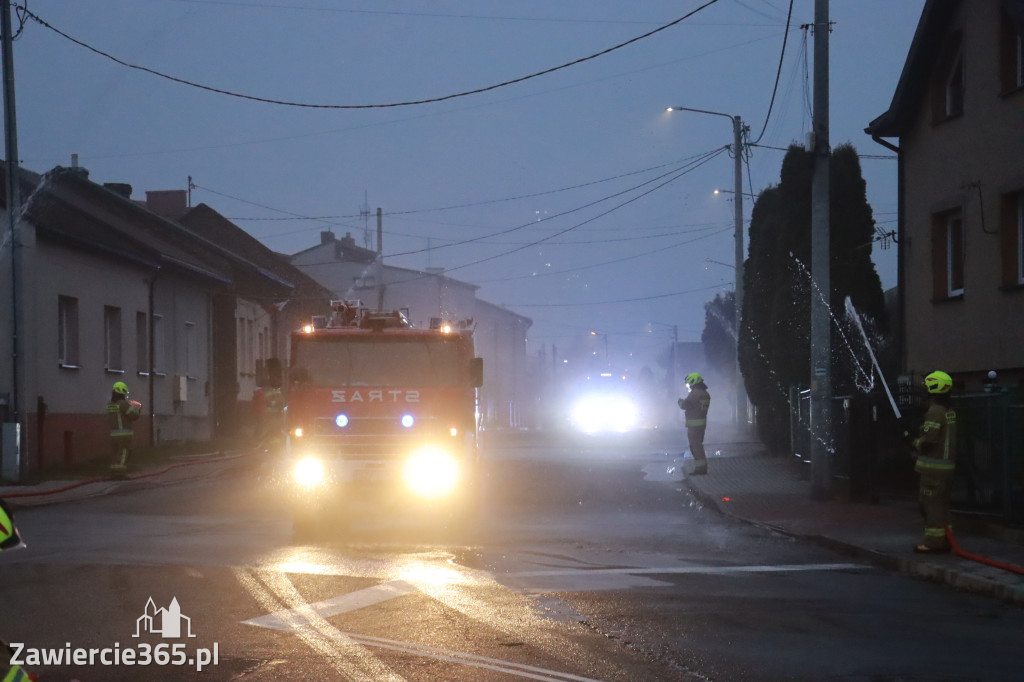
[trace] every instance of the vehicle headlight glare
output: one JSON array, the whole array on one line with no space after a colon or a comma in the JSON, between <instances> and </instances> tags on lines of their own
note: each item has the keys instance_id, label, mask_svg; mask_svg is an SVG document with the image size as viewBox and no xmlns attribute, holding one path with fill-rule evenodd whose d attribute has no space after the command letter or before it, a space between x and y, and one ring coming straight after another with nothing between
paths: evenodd
<instances>
[{"instance_id":1,"label":"vehicle headlight glare","mask_svg":"<svg viewBox=\"0 0 1024 682\"><path fill-rule=\"evenodd\" d=\"M404 464L403 479L406 486L412 493L421 498L434 499L447 496L456 488L460 475L458 462L451 454L438 448L426 447L412 453Z\"/></svg>"},{"instance_id":2,"label":"vehicle headlight glare","mask_svg":"<svg viewBox=\"0 0 1024 682\"><path fill-rule=\"evenodd\" d=\"M342 413L337 415L335 419L335 423L338 428L344 428L348 426L349 422L349 418L344 414Z\"/></svg>"},{"instance_id":3,"label":"vehicle headlight glare","mask_svg":"<svg viewBox=\"0 0 1024 682\"><path fill-rule=\"evenodd\" d=\"M401 423L403 427L407 428L411 428L415 422L415 418L410 414L406 414L401 417Z\"/></svg>"},{"instance_id":4,"label":"vehicle headlight glare","mask_svg":"<svg viewBox=\"0 0 1024 682\"><path fill-rule=\"evenodd\" d=\"M609 397L592 397L580 400L574 405L571 415L572 422L580 430L587 434L614 432L624 433L635 428L638 420L638 414L636 406L631 400L623 397Z\"/></svg>"},{"instance_id":5,"label":"vehicle headlight glare","mask_svg":"<svg viewBox=\"0 0 1024 682\"><path fill-rule=\"evenodd\" d=\"M325 483L327 479L327 467L321 460L313 456L305 456L297 461L294 465L291 472L293 481L304 488L312 488L317 487Z\"/></svg>"}]
</instances>

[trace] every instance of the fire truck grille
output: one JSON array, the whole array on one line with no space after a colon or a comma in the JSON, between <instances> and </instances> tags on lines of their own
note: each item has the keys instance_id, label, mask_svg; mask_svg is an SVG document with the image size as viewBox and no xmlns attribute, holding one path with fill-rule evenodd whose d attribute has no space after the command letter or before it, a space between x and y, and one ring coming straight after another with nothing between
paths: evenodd
<instances>
[{"instance_id":1,"label":"fire truck grille","mask_svg":"<svg viewBox=\"0 0 1024 682\"><path fill-rule=\"evenodd\" d=\"M418 424L411 428L404 428L397 419L377 418L353 419L345 428L338 427L331 419L318 419L314 425L314 434L324 453L352 460L372 459L377 460L402 459L411 451L429 429L427 424Z\"/></svg>"}]
</instances>

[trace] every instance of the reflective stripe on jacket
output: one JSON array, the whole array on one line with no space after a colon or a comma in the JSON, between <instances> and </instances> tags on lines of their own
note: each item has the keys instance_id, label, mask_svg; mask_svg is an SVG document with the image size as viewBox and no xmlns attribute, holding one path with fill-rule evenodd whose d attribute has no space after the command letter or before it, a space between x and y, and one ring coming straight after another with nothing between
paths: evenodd
<instances>
[{"instance_id":1,"label":"reflective stripe on jacket","mask_svg":"<svg viewBox=\"0 0 1024 682\"><path fill-rule=\"evenodd\" d=\"M921 427L920 436L914 440L914 446L918 453L915 470L921 473L928 473L944 475L951 475L955 468L956 448L956 411L938 404L931 404L926 413Z\"/></svg>"},{"instance_id":2,"label":"reflective stripe on jacket","mask_svg":"<svg viewBox=\"0 0 1024 682\"><path fill-rule=\"evenodd\" d=\"M698 387L693 387L687 397L679 401L679 407L685 411L685 426L689 428L693 427L706 426L707 420L707 415L711 400L709 392L706 389Z\"/></svg>"},{"instance_id":3,"label":"reflective stripe on jacket","mask_svg":"<svg viewBox=\"0 0 1024 682\"><path fill-rule=\"evenodd\" d=\"M30 679L28 675L18 666L14 666L8 670L4 678L0 682L28 682Z\"/></svg>"},{"instance_id":4,"label":"reflective stripe on jacket","mask_svg":"<svg viewBox=\"0 0 1024 682\"><path fill-rule=\"evenodd\" d=\"M112 437L127 437L133 435L133 431L131 423L139 417L139 409L128 400L117 400L119 401L107 403L106 408Z\"/></svg>"}]
</instances>

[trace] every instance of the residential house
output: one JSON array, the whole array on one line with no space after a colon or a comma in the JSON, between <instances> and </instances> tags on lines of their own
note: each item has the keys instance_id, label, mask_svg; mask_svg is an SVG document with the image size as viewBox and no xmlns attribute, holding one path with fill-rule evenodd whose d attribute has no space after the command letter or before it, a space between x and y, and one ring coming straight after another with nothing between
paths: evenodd
<instances>
[{"instance_id":1,"label":"residential house","mask_svg":"<svg viewBox=\"0 0 1024 682\"><path fill-rule=\"evenodd\" d=\"M940 368L951 374L961 390L980 391L990 370L996 370L1003 385L1024 386L1024 47L1024 0L927 0L890 108L865 129L875 140L899 153L898 317L902 322L902 370L918 378Z\"/></svg>"},{"instance_id":2,"label":"residential house","mask_svg":"<svg viewBox=\"0 0 1024 682\"><path fill-rule=\"evenodd\" d=\"M282 370L288 365L290 333L306 324L315 315L323 314L336 295L290 264L286 256L276 253L206 204L187 209L185 190L175 190L173 205L168 207L177 215L176 221L198 237L208 240L246 262L253 269L250 277L236 281L235 285L215 298L213 365L214 369L214 400L224 408L218 420L222 432L229 435L250 422L253 396L256 389L280 382L281 378L268 370L274 360ZM167 203L167 196L162 196L160 201ZM147 192L147 203L153 193Z\"/></svg>"},{"instance_id":3,"label":"residential house","mask_svg":"<svg viewBox=\"0 0 1024 682\"><path fill-rule=\"evenodd\" d=\"M476 325L476 352L484 361L484 384L479 394L485 427L516 428L531 426L533 400L526 381L526 332L532 321L511 311L476 299L477 286L445 276L443 268L431 268L421 271L382 264L375 251L357 246L350 233L338 240L332 232L321 232L321 243L291 256L291 263L342 298L359 300L368 307L384 310L407 308L413 326L428 327L432 318L440 317L455 320L473 318Z\"/></svg>"},{"instance_id":4,"label":"residential house","mask_svg":"<svg viewBox=\"0 0 1024 682\"><path fill-rule=\"evenodd\" d=\"M109 428L105 409L114 381L126 381L134 398L143 403L143 416L135 426L140 443L209 438L212 431L210 404L210 340L213 296L231 283L226 260L201 251L184 230L130 201L127 185L101 186L88 180L85 168L57 168L42 176L22 172L22 216L18 224L17 258L21 275L16 294L6 289L0 307L5 329L13 329L12 305L17 304L19 362L0 365L0 392L6 396L5 422L11 420L16 397L21 430L20 471L32 470L52 463L84 460L109 454ZM11 281L11 252L5 248L0 270L5 282ZM0 355L11 358L13 333L0 337ZM5 451L4 470L10 472L14 452ZM14 386L13 367L18 366L18 387Z\"/></svg>"},{"instance_id":5,"label":"residential house","mask_svg":"<svg viewBox=\"0 0 1024 682\"><path fill-rule=\"evenodd\" d=\"M20 351L18 391L13 387L14 362L0 365L0 418L11 421L16 396L21 430L20 460L13 471L102 457L109 452L109 429L104 408L114 381L126 381L135 399L143 403L143 417L135 425L137 445L243 435L250 401L268 360L287 355L287 333L320 310L332 294L205 205L188 208L184 191L148 192L146 201L132 201L130 184L93 184L84 168L57 168L43 176L22 171L23 214L18 224L19 291L0 300L0 316L13 332L13 306L17 302ZM0 277L11 282L9 249L0 261ZM0 353L11 358L13 333L0 337ZM9 447L2 460L9 478L14 449Z\"/></svg>"}]
</instances>

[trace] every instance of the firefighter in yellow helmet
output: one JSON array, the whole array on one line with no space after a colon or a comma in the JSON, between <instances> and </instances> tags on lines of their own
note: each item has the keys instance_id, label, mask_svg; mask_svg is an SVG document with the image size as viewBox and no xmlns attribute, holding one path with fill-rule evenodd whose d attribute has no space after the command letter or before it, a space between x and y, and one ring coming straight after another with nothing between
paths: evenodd
<instances>
[{"instance_id":1,"label":"firefighter in yellow helmet","mask_svg":"<svg viewBox=\"0 0 1024 682\"><path fill-rule=\"evenodd\" d=\"M694 458L694 475L702 475L707 474L707 463L706 454L703 442L706 430L708 409L710 405L711 398L703 379L699 373L693 372L686 376L685 381L690 391L687 397L678 399L677 404L685 413L685 422L690 450Z\"/></svg>"},{"instance_id":2,"label":"firefighter in yellow helmet","mask_svg":"<svg viewBox=\"0 0 1024 682\"><path fill-rule=\"evenodd\" d=\"M919 553L944 553L951 549L946 535L950 523L949 502L956 457L956 413L950 406L949 395L952 384L952 378L945 372L935 371L926 376L925 383L930 399L919 433L911 443L917 454L915 468L919 475L919 503L924 516L924 541L913 550Z\"/></svg>"},{"instance_id":3,"label":"firefighter in yellow helmet","mask_svg":"<svg viewBox=\"0 0 1024 682\"><path fill-rule=\"evenodd\" d=\"M110 436L113 459L111 466L111 473L115 476L125 476L127 468L127 461L133 444L134 434L132 425L141 415L141 404L129 399L129 388L124 382L118 381L113 384L110 400L105 407L110 427Z\"/></svg>"}]
</instances>

